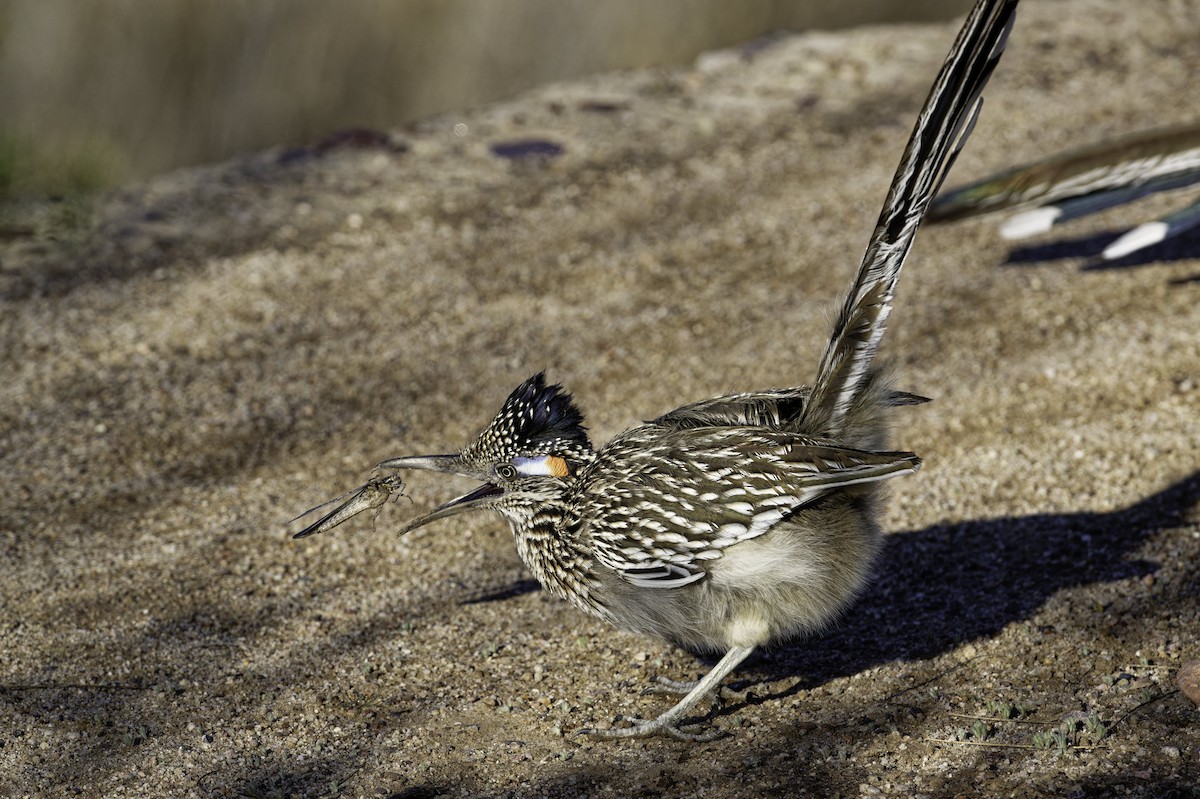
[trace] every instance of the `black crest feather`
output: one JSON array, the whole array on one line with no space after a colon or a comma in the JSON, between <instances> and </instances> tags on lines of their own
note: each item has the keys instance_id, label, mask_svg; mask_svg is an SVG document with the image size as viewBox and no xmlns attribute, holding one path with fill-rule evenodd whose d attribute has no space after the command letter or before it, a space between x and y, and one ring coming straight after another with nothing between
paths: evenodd
<instances>
[{"instance_id":1,"label":"black crest feather","mask_svg":"<svg viewBox=\"0 0 1200 799\"><path fill-rule=\"evenodd\" d=\"M581 414L570 395L558 384L547 385L544 373L538 373L526 380L511 393L493 420L463 452L464 457L483 465L518 456L558 455L575 464L590 460L594 455Z\"/></svg>"},{"instance_id":2,"label":"black crest feather","mask_svg":"<svg viewBox=\"0 0 1200 799\"><path fill-rule=\"evenodd\" d=\"M505 402L500 415L509 417L514 423L513 431L517 438L529 443L559 441L591 449L582 416L571 395L559 384L546 384L544 372L539 372L526 380L512 392Z\"/></svg>"}]
</instances>

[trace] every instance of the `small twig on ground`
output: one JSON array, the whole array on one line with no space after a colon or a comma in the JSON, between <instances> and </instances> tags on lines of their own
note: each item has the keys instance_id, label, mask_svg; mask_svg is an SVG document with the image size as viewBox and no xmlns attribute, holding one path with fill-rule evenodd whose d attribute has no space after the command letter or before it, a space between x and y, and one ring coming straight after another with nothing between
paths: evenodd
<instances>
[{"instance_id":1,"label":"small twig on ground","mask_svg":"<svg viewBox=\"0 0 1200 799\"><path fill-rule=\"evenodd\" d=\"M1174 689L1160 694L1144 701L1139 704L1114 721L1109 729L1114 728L1121 724L1134 714L1147 706L1152 704L1172 695L1180 693L1180 689Z\"/></svg>"},{"instance_id":2,"label":"small twig on ground","mask_svg":"<svg viewBox=\"0 0 1200 799\"><path fill-rule=\"evenodd\" d=\"M946 744L968 746L996 748L1006 748L1027 749L1031 750L1035 747L1029 744L1019 744L988 741L963 740L943 739L936 739L926 738L925 741L929 743Z\"/></svg>"},{"instance_id":3,"label":"small twig on ground","mask_svg":"<svg viewBox=\"0 0 1200 799\"><path fill-rule=\"evenodd\" d=\"M933 743L980 747L1005 748L1012 748L1032 750L1037 749L1032 744L1020 744L986 741L942 739L935 739L925 738L926 742ZM1108 747L1097 745L1078 745L1072 744L1068 748L1074 750L1084 750L1107 749Z\"/></svg>"},{"instance_id":4,"label":"small twig on ground","mask_svg":"<svg viewBox=\"0 0 1200 799\"><path fill-rule=\"evenodd\" d=\"M889 702L908 692L925 686L937 681L946 676L978 659L982 655L977 655L952 666L928 679L905 688L888 696L883 699L884 703Z\"/></svg>"},{"instance_id":5,"label":"small twig on ground","mask_svg":"<svg viewBox=\"0 0 1200 799\"><path fill-rule=\"evenodd\" d=\"M949 712L948 715L955 718L978 720L1001 723L1038 724L1043 724L1052 723L1044 720L1003 718L1001 717Z\"/></svg>"}]
</instances>

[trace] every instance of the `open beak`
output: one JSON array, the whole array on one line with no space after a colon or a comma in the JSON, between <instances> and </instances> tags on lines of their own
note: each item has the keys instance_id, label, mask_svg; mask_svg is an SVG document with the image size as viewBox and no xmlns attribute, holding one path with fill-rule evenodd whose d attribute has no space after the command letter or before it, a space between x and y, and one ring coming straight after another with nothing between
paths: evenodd
<instances>
[{"instance_id":1,"label":"open beak","mask_svg":"<svg viewBox=\"0 0 1200 799\"><path fill-rule=\"evenodd\" d=\"M502 495L504 490L488 481L487 475L466 465L459 455L434 455L396 458L381 462L377 468L390 469L414 469L447 473L470 477L480 480L484 484L472 491L440 506L433 511L410 522L399 531L401 535L405 534L436 520L472 510L488 507L491 500Z\"/></svg>"}]
</instances>

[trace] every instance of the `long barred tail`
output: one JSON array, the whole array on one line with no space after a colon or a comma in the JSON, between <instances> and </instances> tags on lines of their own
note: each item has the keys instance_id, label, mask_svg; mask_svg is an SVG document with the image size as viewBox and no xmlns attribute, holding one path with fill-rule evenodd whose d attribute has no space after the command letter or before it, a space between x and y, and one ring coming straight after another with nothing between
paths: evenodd
<instances>
[{"instance_id":1,"label":"long barred tail","mask_svg":"<svg viewBox=\"0 0 1200 799\"><path fill-rule=\"evenodd\" d=\"M937 77L903 155L853 287L836 322L803 416L802 428L835 437L841 432L848 412L869 381L871 365L893 301L896 280L930 202L971 131L982 104L981 93L1001 55L1013 23L1017 0L979 0L969 15Z\"/></svg>"}]
</instances>

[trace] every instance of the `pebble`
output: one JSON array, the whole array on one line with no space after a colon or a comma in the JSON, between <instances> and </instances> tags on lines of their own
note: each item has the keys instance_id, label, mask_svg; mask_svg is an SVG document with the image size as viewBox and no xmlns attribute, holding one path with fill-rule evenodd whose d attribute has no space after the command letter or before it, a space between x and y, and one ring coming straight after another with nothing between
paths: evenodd
<instances>
[{"instance_id":1,"label":"pebble","mask_svg":"<svg viewBox=\"0 0 1200 799\"><path fill-rule=\"evenodd\" d=\"M1176 682L1182 693L1200 708L1200 660L1193 660L1185 663L1181 666L1176 678Z\"/></svg>"}]
</instances>

